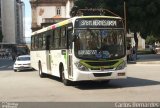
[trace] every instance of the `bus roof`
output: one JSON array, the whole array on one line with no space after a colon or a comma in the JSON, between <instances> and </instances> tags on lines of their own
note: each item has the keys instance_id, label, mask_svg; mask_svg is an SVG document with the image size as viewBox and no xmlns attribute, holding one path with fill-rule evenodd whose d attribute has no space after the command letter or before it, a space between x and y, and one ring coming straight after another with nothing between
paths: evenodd
<instances>
[{"instance_id":1,"label":"bus roof","mask_svg":"<svg viewBox=\"0 0 160 108\"><path fill-rule=\"evenodd\" d=\"M110 18L119 19L123 19L121 17L107 16L78 16L68 19L65 20L57 23L55 24L53 24L49 26L36 31L31 34L33 35L38 34L44 32L48 30L56 29L57 28L68 24L72 22L73 21L74 21L79 18Z\"/></svg>"}]
</instances>

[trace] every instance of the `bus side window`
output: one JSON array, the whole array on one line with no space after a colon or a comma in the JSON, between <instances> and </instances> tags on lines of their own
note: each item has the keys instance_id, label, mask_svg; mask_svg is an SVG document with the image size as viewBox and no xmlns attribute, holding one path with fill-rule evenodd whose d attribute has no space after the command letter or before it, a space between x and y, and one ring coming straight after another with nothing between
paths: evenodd
<instances>
[{"instance_id":1,"label":"bus side window","mask_svg":"<svg viewBox=\"0 0 160 108\"><path fill-rule=\"evenodd\" d=\"M46 50L50 50L50 35L47 35L46 38Z\"/></svg>"},{"instance_id":2,"label":"bus side window","mask_svg":"<svg viewBox=\"0 0 160 108\"><path fill-rule=\"evenodd\" d=\"M60 44L61 48L66 48L67 45L65 44L67 43L66 40L66 28L64 27L62 27L61 32L61 39Z\"/></svg>"},{"instance_id":3,"label":"bus side window","mask_svg":"<svg viewBox=\"0 0 160 108\"><path fill-rule=\"evenodd\" d=\"M36 51L39 47L38 46L39 41L38 43L38 36L39 38L38 34L35 38L35 47L34 47Z\"/></svg>"},{"instance_id":4,"label":"bus side window","mask_svg":"<svg viewBox=\"0 0 160 108\"><path fill-rule=\"evenodd\" d=\"M53 49L54 49L55 45L54 47L54 30L51 30L50 33L50 37L51 35L50 40L50 48Z\"/></svg>"},{"instance_id":5,"label":"bus side window","mask_svg":"<svg viewBox=\"0 0 160 108\"><path fill-rule=\"evenodd\" d=\"M54 39L55 49L58 49L60 45L60 36L61 36L60 32L60 28L56 28L58 29L55 29L55 38Z\"/></svg>"},{"instance_id":6,"label":"bus side window","mask_svg":"<svg viewBox=\"0 0 160 108\"><path fill-rule=\"evenodd\" d=\"M73 37L72 36L73 30L73 26L74 25L71 24L67 25L67 48L72 48L72 41Z\"/></svg>"},{"instance_id":7,"label":"bus side window","mask_svg":"<svg viewBox=\"0 0 160 108\"><path fill-rule=\"evenodd\" d=\"M46 41L45 34L42 34L43 42L42 50L43 48L43 51L46 47Z\"/></svg>"},{"instance_id":8,"label":"bus side window","mask_svg":"<svg viewBox=\"0 0 160 108\"><path fill-rule=\"evenodd\" d=\"M43 44L43 38L41 34L39 37L39 48L41 51Z\"/></svg>"},{"instance_id":9,"label":"bus side window","mask_svg":"<svg viewBox=\"0 0 160 108\"><path fill-rule=\"evenodd\" d=\"M34 50L35 39L34 35L31 39L31 50Z\"/></svg>"}]
</instances>

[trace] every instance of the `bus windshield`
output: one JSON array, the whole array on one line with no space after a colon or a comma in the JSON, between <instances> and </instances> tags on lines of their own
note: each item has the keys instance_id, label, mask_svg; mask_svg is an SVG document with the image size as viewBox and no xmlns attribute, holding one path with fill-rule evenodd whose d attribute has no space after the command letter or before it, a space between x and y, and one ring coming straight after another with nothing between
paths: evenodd
<instances>
[{"instance_id":1,"label":"bus windshield","mask_svg":"<svg viewBox=\"0 0 160 108\"><path fill-rule=\"evenodd\" d=\"M76 29L75 31L77 38L76 36L75 45L75 54L78 58L89 59L109 59L120 58L124 56L125 56L125 46L124 30L122 29Z\"/></svg>"}]
</instances>

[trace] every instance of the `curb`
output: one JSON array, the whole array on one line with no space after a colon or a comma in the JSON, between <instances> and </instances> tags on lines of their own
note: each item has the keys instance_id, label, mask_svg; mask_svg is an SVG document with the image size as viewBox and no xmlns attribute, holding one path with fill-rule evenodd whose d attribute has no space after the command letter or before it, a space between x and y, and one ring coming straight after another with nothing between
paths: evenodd
<instances>
[{"instance_id":1,"label":"curb","mask_svg":"<svg viewBox=\"0 0 160 108\"><path fill-rule=\"evenodd\" d=\"M160 61L150 60L144 60L140 61L142 60L138 60L136 61L130 61L126 64L160 64Z\"/></svg>"},{"instance_id":2,"label":"curb","mask_svg":"<svg viewBox=\"0 0 160 108\"><path fill-rule=\"evenodd\" d=\"M160 61L137 61L136 64L160 64Z\"/></svg>"}]
</instances>

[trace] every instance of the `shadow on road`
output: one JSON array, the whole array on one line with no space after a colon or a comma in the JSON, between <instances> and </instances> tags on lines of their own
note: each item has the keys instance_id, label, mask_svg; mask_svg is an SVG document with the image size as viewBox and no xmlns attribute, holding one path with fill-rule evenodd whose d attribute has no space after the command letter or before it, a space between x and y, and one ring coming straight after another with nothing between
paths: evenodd
<instances>
[{"instance_id":1,"label":"shadow on road","mask_svg":"<svg viewBox=\"0 0 160 108\"><path fill-rule=\"evenodd\" d=\"M35 72L35 70L33 69L26 69L28 70L24 70L16 71L16 73L21 72L25 72L23 73L30 72Z\"/></svg>"},{"instance_id":2,"label":"shadow on road","mask_svg":"<svg viewBox=\"0 0 160 108\"><path fill-rule=\"evenodd\" d=\"M14 69L0 69L0 72L5 71L10 71Z\"/></svg>"},{"instance_id":3,"label":"shadow on road","mask_svg":"<svg viewBox=\"0 0 160 108\"><path fill-rule=\"evenodd\" d=\"M111 80L111 82L107 84L102 83L102 84L99 82L93 82L89 81L83 82L78 83L75 87L82 90L98 89L116 89L120 88L135 87L149 86L156 85L160 85L160 82L146 79L142 79L138 78L128 77L127 79L123 79L119 80L121 79L115 80Z\"/></svg>"},{"instance_id":4,"label":"shadow on road","mask_svg":"<svg viewBox=\"0 0 160 108\"><path fill-rule=\"evenodd\" d=\"M91 90L98 89L117 89L121 88L136 87L151 86L156 85L160 85L160 82L158 81L151 80L138 78L130 77L126 78L128 79L122 79L112 80L108 83L97 81L85 81L75 82L70 85L78 89L85 90L89 90L93 89ZM62 83L60 79L60 78L49 75L46 75L46 78L51 78L49 79L55 80Z\"/></svg>"},{"instance_id":5,"label":"shadow on road","mask_svg":"<svg viewBox=\"0 0 160 108\"><path fill-rule=\"evenodd\" d=\"M45 74L45 77L43 78L47 78L58 81L59 82L61 82L61 79L55 76L49 75L50 74Z\"/></svg>"}]
</instances>

